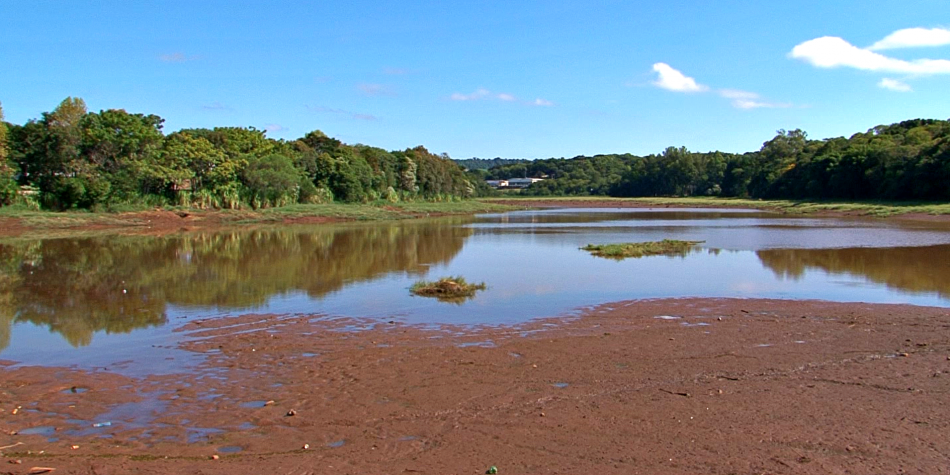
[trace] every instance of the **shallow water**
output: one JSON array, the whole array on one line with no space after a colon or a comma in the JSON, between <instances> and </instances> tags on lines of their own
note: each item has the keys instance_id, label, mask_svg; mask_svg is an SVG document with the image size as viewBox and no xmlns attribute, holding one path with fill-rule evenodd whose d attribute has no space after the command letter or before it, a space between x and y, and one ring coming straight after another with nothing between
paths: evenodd
<instances>
[{"instance_id":1,"label":"shallow water","mask_svg":"<svg viewBox=\"0 0 950 475\"><path fill-rule=\"evenodd\" d=\"M199 357L174 347L185 335L171 331L194 318L251 313L306 314L359 317L416 324L496 325L517 323L540 317L571 315L584 307L627 299L678 297L753 297L899 303L950 307L950 227L943 224L876 219L789 217L747 210L595 210L527 211L462 218L363 225L271 227L153 237L134 236L0 241L0 358L25 364L74 365L131 373L169 373L194 364ZM705 241L688 254L616 261L592 256L578 248L590 243L649 241L665 239ZM459 305L409 295L408 286L420 278L432 279L460 274L470 281L488 283L488 289Z\"/></svg>"}]
</instances>

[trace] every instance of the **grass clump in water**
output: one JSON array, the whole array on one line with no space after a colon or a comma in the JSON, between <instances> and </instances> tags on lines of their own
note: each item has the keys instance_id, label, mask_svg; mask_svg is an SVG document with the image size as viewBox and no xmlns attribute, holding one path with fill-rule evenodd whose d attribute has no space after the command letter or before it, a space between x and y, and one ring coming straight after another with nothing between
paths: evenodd
<instances>
[{"instance_id":1,"label":"grass clump in water","mask_svg":"<svg viewBox=\"0 0 950 475\"><path fill-rule=\"evenodd\" d=\"M473 298L477 291L486 289L486 283L469 283L461 276L455 277L444 277L434 282L424 281L417 282L410 288L410 292L415 295L426 297L433 297L441 301L456 303L461 303L468 299Z\"/></svg>"},{"instance_id":2,"label":"grass clump in water","mask_svg":"<svg viewBox=\"0 0 950 475\"><path fill-rule=\"evenodd\" d=\"M638 258L648 256L661 255L676 256L674 255L684 256L695 246L705 241L684 241L664 239L663 241L658 241L634 243L626 243L597 245L589 244L581 249L590 252L595 256L621 260L627 258Z\"/></svg>"}]
</instances>

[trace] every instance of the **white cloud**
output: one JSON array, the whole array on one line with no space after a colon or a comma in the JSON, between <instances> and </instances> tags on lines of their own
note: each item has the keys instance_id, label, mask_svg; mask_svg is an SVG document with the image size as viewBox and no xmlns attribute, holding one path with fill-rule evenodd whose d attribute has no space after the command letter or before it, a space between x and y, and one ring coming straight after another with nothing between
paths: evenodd
<instances>
[{"instance_id":1,"label":"white cloud","mask_svg":"<svg viewBox=\"0 0 950 475\"><path fill-rule=\"evenodd\" d=\"M736 99L732 101L733 107L740 109L772 108L788 108L793 106L789 103L781 103L763 102L752 99Z\"/></svg>"},{"instance_id":2,"label":"white cloud","mask_svg":"<svg viewBox=\"0 0 950 475\"><path fill-rule=\"evenodd\" d=\"M883 78L878 84L879 87L890 90L900 92L912 92L913 90L911 86L901 81L889 78Z\"/></svg>"},{"instance_id":3,"label":"white cloud","mask_svg":"<svg viewBox=\"0 0 950 475\"><path fill-rule=\"evenodd\" d=\"M879 50L903 48L917 47L938 46L950 44L950 30L939 28L925 29L927 28L909 28L896 31L869 47L868 50Z\"/></svg>"},{"instance_id":4,"label":"white cloud","mask_svg":"<svg viewBox=\"0 0 950 475\"><path fill-rule=\"evenodd\" d=\"M266 124L264 127L265 131L272 133L282 132L284 131L288 131L289 129L281 125L277 124Z\"/></svg>"},{"instance_id":5,"label":"white cloud","mask_svg":"<svg viewBox=\"0 0 950 475\"><path fill-rule=\"evenodd\" d=\"M950 74L950 61L941 59L936 60L926 59L920 59L909 61L888 57L866 49L858 48L841 38L827 36L807 41L795 46L789 54L791 58L799 59L821 68L849 67L867 71L926 75L933 74Z\"/></svg>"},{"instance_id":6,"label":"white cloud","mask_svg":"<svg viewBox=\"0 0 950 475\"><path fill-rule=\"evenodd\" d=\"M720 89L718 92L720 96L729 99L744 99L748 100L755 99L759 98L759 94L752 92L745 91L733 89Z\"/></svg>"},{"instance_id":7,"label":"white cloud","mask_svg":"<svg viewBox=\"0 0 950 475\"><path fill-rule=\"evenodd\" d=\"M653 82L655 86L674 91L693 93L710 91L709 87L698 83L692 78L685 76L679 71L674 69L665 63L657 63L653 65L653 69L659 76L658 80ZM793 105L789 103L778 103L762 101L758 93L730 88L715 89L716 94L723 98L728 99L733 107L739 109L776 108L787 108Z\"/></svg>"},{"instance_id":8,"label":"white cloud","mask_svg":"<svg viewBox=\"0 0 950 475\"><path fill-rule=\"evenodd\" d=\"M494 93L484 88L479 88L471 94L453 93L450 97L451 100L458 101L495 100L505 102L517 102L524 105L541 106L552 106L555 104L548 100L539 98L532 101L520 101L515 95L507 93Z\"/></svg>"},{"instance_id":9,"label":"white cloud","mask_svg":"<svg viewBox=\"0 0 950 475\"><path fill-rule=\"evenodd\" d=\"M653 82L655 86L672 91L692 93L708 91L708 87L697 83L693 78L687 76L665 63L655 63L652 70L658 74L657 80Z\"/></svg>"},{"instance_id":10,"label":"white cloud","mask_svg":"<svg viewBox=\"0 0 950 475\"><path fill-rule=\"evenodd\" d=\"M450 97L451 100L458 101L467 101L484 99L492 96L492 93L486 89L480 88L474 92L470 94L453 93Z\"/></svg>"}]
</instances>

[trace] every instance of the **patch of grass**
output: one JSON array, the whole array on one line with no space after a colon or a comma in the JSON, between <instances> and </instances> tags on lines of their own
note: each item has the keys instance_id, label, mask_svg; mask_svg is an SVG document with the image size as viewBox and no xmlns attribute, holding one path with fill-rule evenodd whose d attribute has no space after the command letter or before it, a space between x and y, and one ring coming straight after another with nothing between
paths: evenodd
<instances>
[{"instance_id":1,"label":"patch of grass","mask_svg":"<svg viewBox=\"0 0 950 475\"><path fill-rule=\"evenodd\" d=\"M673 256L677 255L684 256L695 246L704 241L684 241L664 239L666 240L660 241L598 245L589 244L581 249L590 252L595 256L619 260L627 258L638 258L647 256L662 255L666 255Z\"/></svg>"},{"instance_id":2,"label":"patch of grass","mask_svg":"<svg viewBox=\"0 0 950 475\"><path fill-rule=\"evenodd\" d=\"M476 292L487 288L485 283L473 284L475 283L469 283L461 276L444 277L434 282L425 281L425 280L417 282L410 288L410 292L415 295L426 297L432 297L444 302L461 303L475 296Z\"/></svg>"}]
</instances>

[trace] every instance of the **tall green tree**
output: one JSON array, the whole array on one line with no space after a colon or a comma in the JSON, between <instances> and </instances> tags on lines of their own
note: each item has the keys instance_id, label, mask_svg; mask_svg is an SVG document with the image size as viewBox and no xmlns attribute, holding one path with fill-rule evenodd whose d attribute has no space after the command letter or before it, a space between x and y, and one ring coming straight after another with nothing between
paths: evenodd
<instances>
[{"instance_id":1,"label":"tall green tree","mask_svg":"<svg viewBox=\"0 0 950 475\"><path fill-rule=\"evenodd\" d=\"M8 135L2 107L0 103L0 206L12 204L17 195L18 187L15 179L16 171L9 161L8 143L7 136Z\"/></svg>"}]
</instances>

